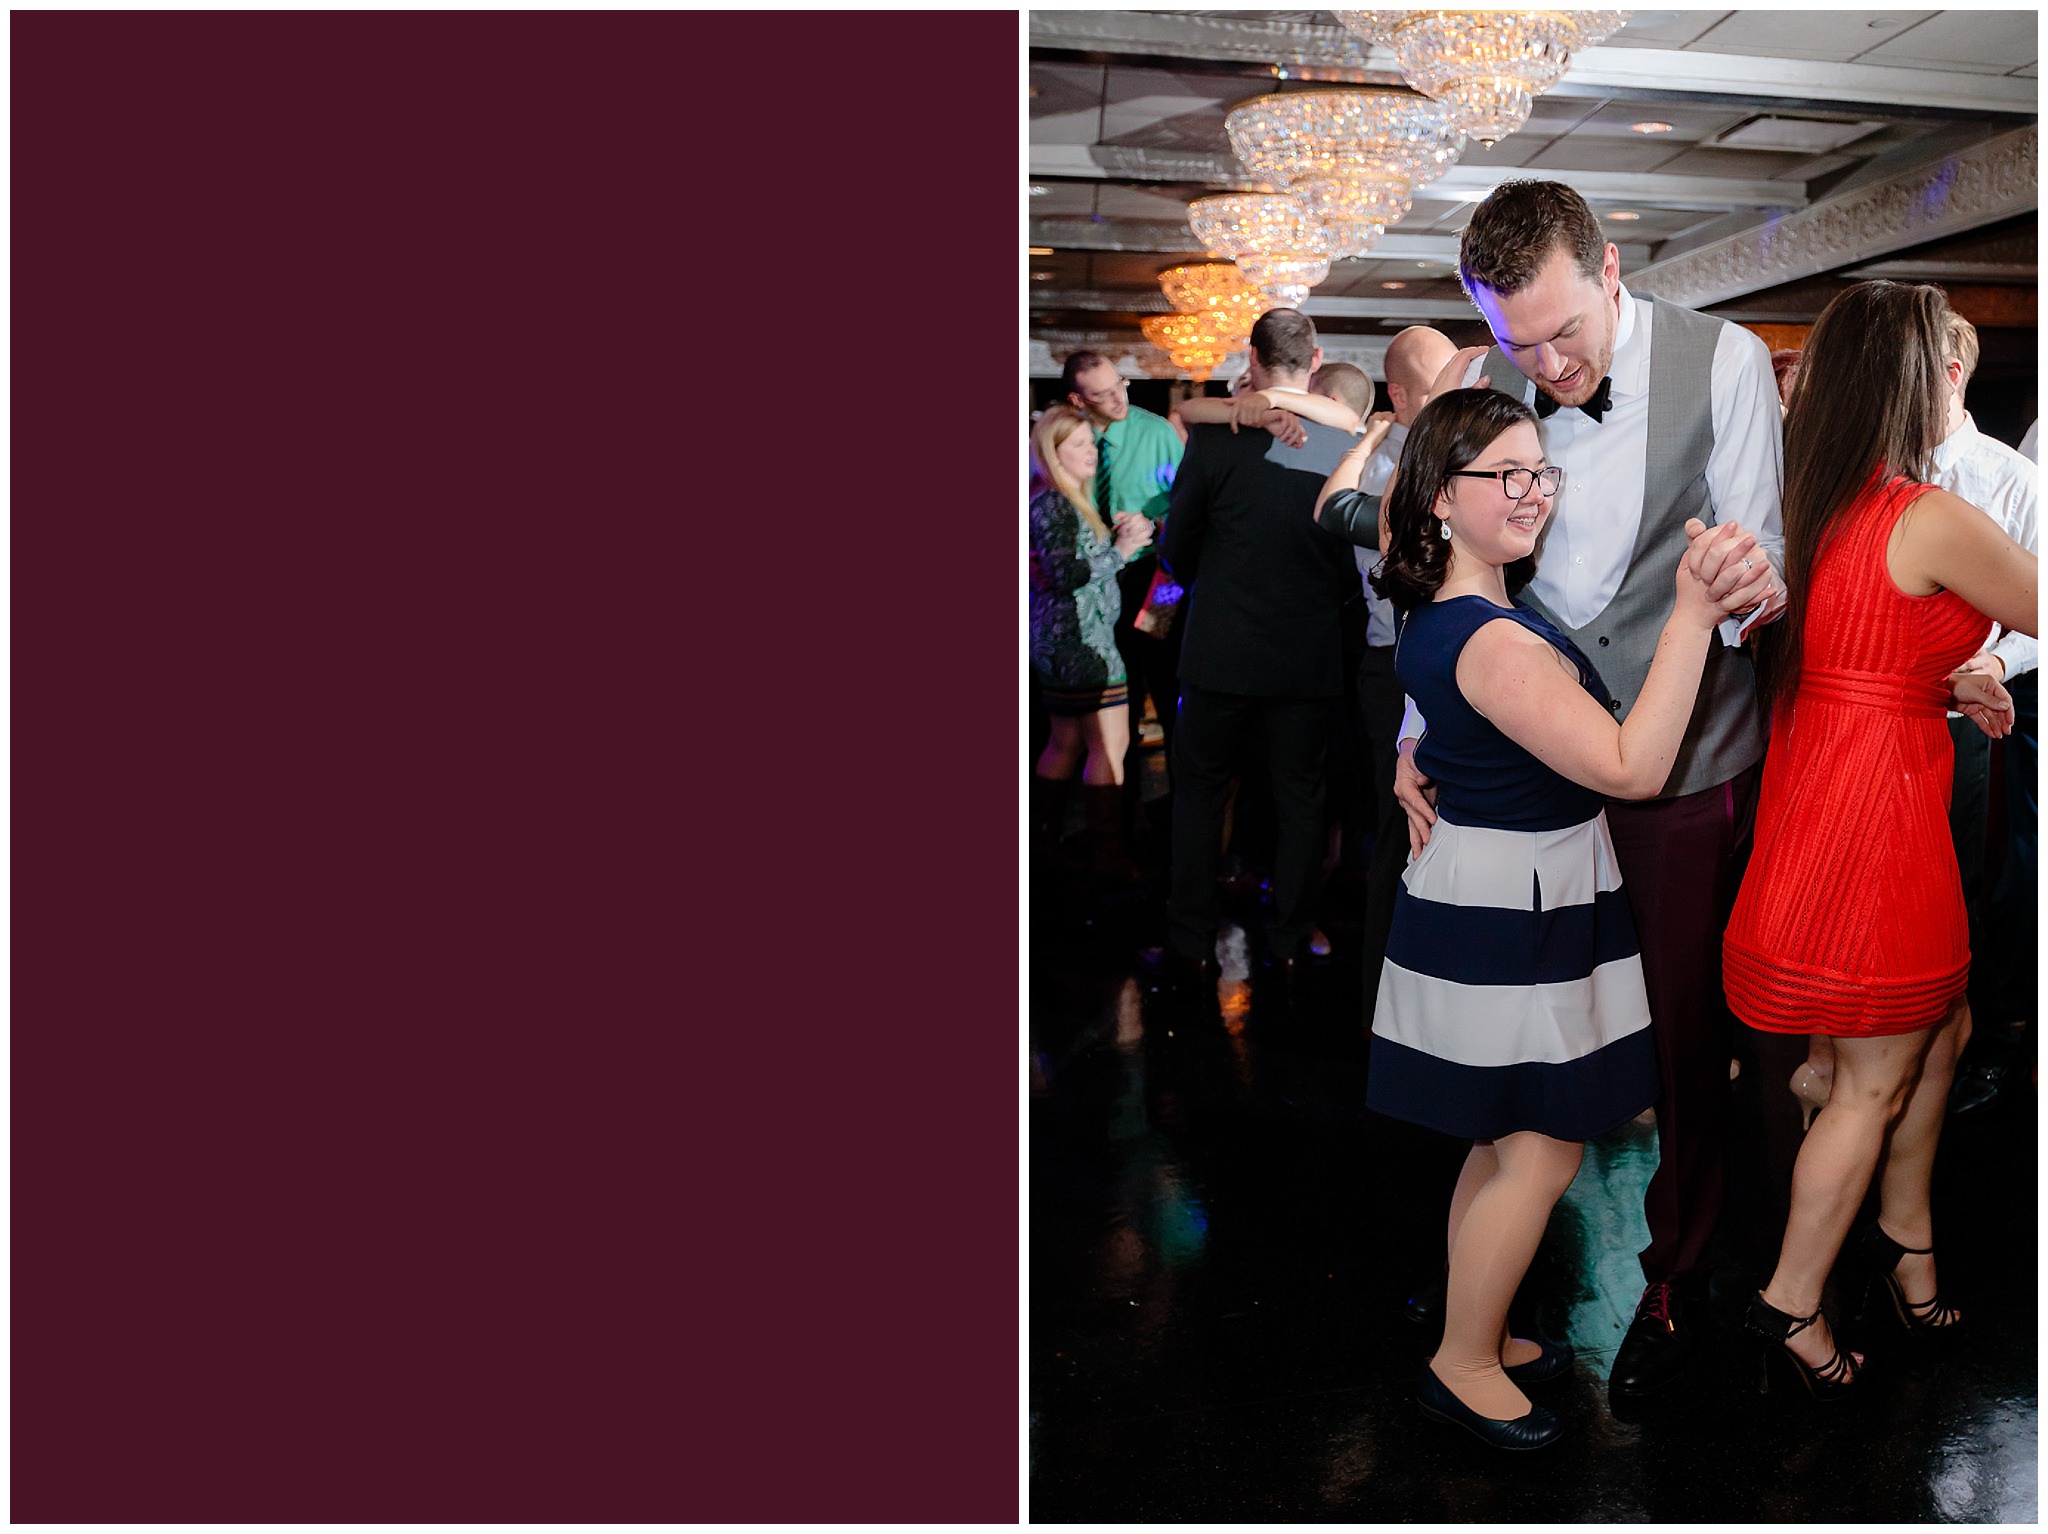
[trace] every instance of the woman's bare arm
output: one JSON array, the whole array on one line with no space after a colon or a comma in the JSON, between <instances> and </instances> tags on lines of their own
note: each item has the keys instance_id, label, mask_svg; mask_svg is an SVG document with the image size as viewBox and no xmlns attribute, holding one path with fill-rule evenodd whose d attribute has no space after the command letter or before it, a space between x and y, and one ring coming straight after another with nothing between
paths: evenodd
<instances>
[{"instance_id":1,"label":"woman's bare arm","mask_svg":"<svg viewBox=\"0 0 2048 1534\"><path fill-rule=\"evenodd\" d=\"M1569 780L1618 799L1653 798L1669 777L1693 709L1703 667L1720 609L1706 600L1703 587L1681 565L1678 580L1699 589L1694 593L1683 592L1659 639L1648 677L1626 720L1620 723L1584 689L1562 655L1547 641L1510 619L1496 620L1481 627L1465 645L1456 668L1457 685L1469 703L1513 741Z\"/></svg>"},{"instance_id":2,"label":"woman's bare arm","mask_svg":"<svg viewBox=\"0 0 2048 1534\"><path fill-rule=\"evenodd\" d=\"M1947 491L1935 490L1919 496L1896 521L1888 543L1887 562L1893 583L1910 596L1925 596L1941 589L1951 590L2005 628L2038 638L2038 557L2013 541L1988 513Z\"/></svg>"}]
</instances>

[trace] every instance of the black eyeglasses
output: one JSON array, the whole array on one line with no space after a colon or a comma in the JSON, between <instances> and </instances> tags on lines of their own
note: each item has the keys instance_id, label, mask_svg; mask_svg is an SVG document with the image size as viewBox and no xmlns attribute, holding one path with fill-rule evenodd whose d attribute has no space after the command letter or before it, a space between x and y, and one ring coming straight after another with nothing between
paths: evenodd
<instances>
[{"instance_id":1,"label":"black eyeglasses","mask_svg":"<svg viewBox=\"0 0 2048 1534\"><path fill-rule=\"evenodd\" d=\"M1562 471L1560 466L1551 466L1540 470L1513 468L1494 471L1449 471L1449 477L1477 477L1499 480L1510 498L1518 502L1526 497L1539 481L1546 496L1556 495L1561 482Z\"/></svg>"}]
</instances>

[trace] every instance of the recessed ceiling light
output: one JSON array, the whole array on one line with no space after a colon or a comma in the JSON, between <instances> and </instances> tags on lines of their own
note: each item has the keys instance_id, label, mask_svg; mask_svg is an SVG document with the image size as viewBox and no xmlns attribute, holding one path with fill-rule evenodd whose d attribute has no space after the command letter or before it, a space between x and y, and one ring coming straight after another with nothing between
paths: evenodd
<instances>
[{"instance_id":1,"label":"recessed ceiling light","mask_svg":"<svg viewBox=\"0 0 2048 1534\"><path fill-rule=\"evenodd\" d=\"M1642 134L1654 134L1665 133L1673 131L1672 123L1654 121L1636 122L1630 125L1630 130Z\"/></svg>"},{"instance_id":2,"label":"recessed ceiling light","mask_svg":"<svg viewBox=\"0 0 2048 1534\"><path fill-rule=\"evenodd\" d=\"M1395 290L1404 289L1407 285L1406 281L1396 280L1383 281L1380 285L1383 289L1390 290Z\"/></svg>"},{"instance_id":3,"label":"recessed ceiling light","mask_svg":"<svg viewBox=\"0 0 2048 1534\"><path fill-rule=\"evenodd\" d=\"M1035 271L1030 274L1033 281L1048 281L1054 279L1055 273L1048 271Z\"/></svg>"},{"instance_id":4,"label":"recessed ceiling light","mask_svg":"<svg viewBox=\"0 0 2048 1534\"><path fill-rule=\"evenodd\" d=\"M1055 253L1054 248L1050 247L1029 247L1027 253L1033 255L1049 255Z\"/></svg>"},{"instance_id":5,"label":"recessed ceiling light","mask_svg":"<svg viewBox=\"0 0 2048 1534\"><path fill-rule=\"evenodd\" d=\"M1431 269L1431 263L1417 261L1416 265L1419 269L1426 270Z\"/></svg>"},{"instance_id":6,"label":"recessed ceiling light","mask_svg":"<svg viewBox=\"0 0 2048 1534\"><path fill-rule=\"evenodd\" d=\"M1040 197L1048 194L1049 188L1043 185L1035 184L1029 186L1029 195L1033 197Z\"/></svg>"},{"instance_id":7,"label":"recessed ceiling light","mask_svg":"<svg viewBox=\"0 0 2048 1534\"><path fill-rule=\"evenodd\" d=\"M1639 212L1623 210L1610 213L1605 215L1609 220L1625 222L1638 220L1642 217Z\"/></svg>"}]
</instances>

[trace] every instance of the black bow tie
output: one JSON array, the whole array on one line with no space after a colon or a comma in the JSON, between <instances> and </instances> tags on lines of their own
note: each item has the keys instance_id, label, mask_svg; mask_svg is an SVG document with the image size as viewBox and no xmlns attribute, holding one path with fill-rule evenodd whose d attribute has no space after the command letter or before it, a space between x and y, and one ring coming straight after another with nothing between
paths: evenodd
<instances>
[{"instance_id":1,"label":"black bow tie","mask_svg":"<svg viewBox=\"0 0 2048 1534\"><path fill-rule=\"evenodd\" d=\"M1597 424L1611 405L1611 376L1602 379L1598 388L1590 399L1576 407ZM1534 408L1539 419L1546 419L1560 408L1560 402L1539 388L1536 393Z\"/></svg>"}]
</instances>

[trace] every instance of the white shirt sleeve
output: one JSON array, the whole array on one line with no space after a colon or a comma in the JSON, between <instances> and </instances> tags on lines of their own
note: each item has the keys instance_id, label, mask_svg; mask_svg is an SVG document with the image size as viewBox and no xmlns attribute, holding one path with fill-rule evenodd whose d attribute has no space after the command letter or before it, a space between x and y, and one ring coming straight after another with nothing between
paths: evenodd
<instances>
[{"instance_id":1,"label":"white shirt sleeve","mask_svg":"<svg viewBox=\"0 0 2048 1534\"><path fill-rule=\"evenodd\" d=\"M2032 552L2038 552L2038 499L2035 484L2014 482L2003 500L1998 519L2015 542ZM2007 629L1988 648L1990 653L1999 657L2005 665L2005 681L2038 668L2038 640Z\"/></svg>"},{"instance_id":2,"label":"white shirt sleeve","mask_svg":"<svg viewBox=\"0 0 2048 1534\"><path fill-rule=\"evenodd\" d=\"M1401 726L1397 736L1397 751L1399 742L1419 738L1426 732L1426 722L1420 714L1416 704L1412 698L1404 696L1404 714Z\"/></svg>"},{"instance_id":3,"label":"white shirt sleeve","mask_svg":"<svg viewBox=\"0 0 2048 1534\"><path fill-rule=\"evenodd\" d=\"M1755 536L1777 579L1773 598L1751 614L1725 620L1719 629L1725 642L1735 644L1756 622L1781 609L1785 601L1782 514L1782 418L1768 347L1753 333L1732 324L1724 326L1718 339L1710 376L1710 401L1714 443L1704 472L1717 523L1736 521Z\"/></svg>"},{"instance_id":4,"label":"white shirt sleeve","mask_svg":"<svg viewBox=\"0 0 2048 1534\"><path fill-rule=\"evenodd\" d=\"M2037 461L2037 439L2038 419L2028 427L2018 448L2019 452L2031 461Z\"/></svg>"}]
</instances>

